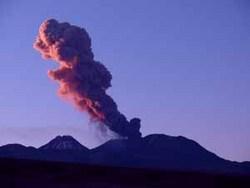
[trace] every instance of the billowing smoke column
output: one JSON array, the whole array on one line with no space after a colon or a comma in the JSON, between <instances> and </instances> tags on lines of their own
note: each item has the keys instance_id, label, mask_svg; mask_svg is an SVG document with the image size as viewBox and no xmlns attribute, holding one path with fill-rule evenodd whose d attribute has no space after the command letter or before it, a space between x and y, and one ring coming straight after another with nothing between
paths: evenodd
<instances>
[{"instance_id":1,"label":"billowing smoke column","mask_svg":"<svg viewBox=\"0 0 250 188\"><path fill-rule=\"evenodd\" d=\"M80 110L88 112L91 118L91 120L100 122L101 124L105 124L111 130L119 134L120 136L130 138L137 138L141 136L140 130L140 119L134 118L128 122L125 116L119 112L116 104L110 96L106 94L106 90L111 86L111 82L112 76L105 66L99 62L94 60L94 56L91 47L91 40L85 29L66 23L60 23L54 19L48 19L40 27L38 36L34 44L34 48L40 52L44 58L54 60L59 64L59 68L55 70L49 70L48 74L50 78L59 82L59 94L72 100Z\"/></svg>"}]
</instances>

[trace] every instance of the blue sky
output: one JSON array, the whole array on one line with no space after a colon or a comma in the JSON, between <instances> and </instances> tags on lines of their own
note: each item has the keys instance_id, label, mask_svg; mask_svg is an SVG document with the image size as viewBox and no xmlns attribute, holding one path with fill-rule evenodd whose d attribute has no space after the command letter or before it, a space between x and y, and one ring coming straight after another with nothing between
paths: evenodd
<instances>
[{"instance_id":1,"label":"blue sky","mask_svg":"<svg viewBox=\"0 0 250 188\"><path fill-rule=\"evenodd\" d=\"M117 0L82 0L62 1L56 0L28 1L0 0L0 34L1 38L0 47L0 83L1 87L0 96L0 145L13 142L17 142L29 145L39 146L53 137L60 134L71 134L84 144L90 147L95 146L103 140L93 125L89 125L88 116L79 112L70 104L60 99L56 94L57 84L47 78L47 70L57 65L41 59L40 55L32 48L32 44L37 34L39 26L46 18L53 18L86 28L92 39L93 48L95 59L103 62L113 74L112 87L108 91L118 104L120 110L130 118L137 116L142 119L142 134L162 133L170 135L182 135L195 140L208 149L225 158L239 161L250 160L250 86L250 16L249 12L250 4L247 0L212 0L208 1L192 0L129 0L125 1Z\"/></svg>"}]
</instances>

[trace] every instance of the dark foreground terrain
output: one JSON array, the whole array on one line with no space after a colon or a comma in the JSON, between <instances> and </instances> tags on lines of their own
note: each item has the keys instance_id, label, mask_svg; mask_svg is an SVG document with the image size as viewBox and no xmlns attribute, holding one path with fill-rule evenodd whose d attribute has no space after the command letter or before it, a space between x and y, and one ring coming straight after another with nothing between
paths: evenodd
<instances>
[{"instance_id":1,"label":"dark foreground terrain","mask_svg":"<svg viewBox=\"0 0 250 188\"><path fill-rule=\"evenodd\" d=\"M183 188L188 187L192 188L196 187L203 188L221 187L250 188L250 176L244 175L237 175L209 173L185 172L170 171L134 168L110 167L69 163L55 162L48 162L31 160L9 159L0 159L0 188L31 188L76 188L120 188L133 188L150 187L154 188L161 187L170 187L172 188L179 187Z\"/></svg>"}]
</instances>

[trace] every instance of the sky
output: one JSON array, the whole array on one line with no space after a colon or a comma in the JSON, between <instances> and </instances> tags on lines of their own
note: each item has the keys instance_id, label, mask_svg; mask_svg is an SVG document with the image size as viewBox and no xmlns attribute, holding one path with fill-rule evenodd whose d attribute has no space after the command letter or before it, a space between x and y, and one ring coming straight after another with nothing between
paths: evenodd
<instances>
[{"instance_id":1,"label":"sky","mask_svg":"<svg viewBox=\"0 0 250 188\"><path fill-rule=\"evenodd\" d=\"M92 47L96 60L101 61L113 74L112 87L107 91L117 103L121 112L129 118L140 117L142 121L142 132L143 136L150 134L159 133L176 136L181 135L194 140L207 149L226 159L241 161L250 161L250 27L250 4L248 0L212 0L208 1L194 0L125 0L78 0L66 1L56 0L30 1L0 0L0 60L1 64L0 73L0 145L11 143L18 143L39 147L58 135L72 135L83 144L91 148L96 146L108 138L97 131L95 126L90 123L87 115L79 112L72 105L58 97L56 93L58 85L47 77L47 70L58 66L51 61L42 59L39 53L31 47L35 39L40 25L45 19L54 18L61 22L66 22L86 28L92 39Z\"/></svg>"}]
</instances>

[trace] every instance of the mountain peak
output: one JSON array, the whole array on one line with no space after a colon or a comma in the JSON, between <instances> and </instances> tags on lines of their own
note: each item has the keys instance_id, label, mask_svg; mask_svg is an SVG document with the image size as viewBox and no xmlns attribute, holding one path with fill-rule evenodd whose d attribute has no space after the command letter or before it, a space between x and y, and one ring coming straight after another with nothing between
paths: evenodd
<instances>
[{"instance_id":1,"label":"mountain peak","mask_svg":"<svg viewBox=\"0 0 250 188\"><path fill-rule=\"evenodd\" d=\"M75 139L71 136L67 135L62 135L64 136L58 136L56 137L52 140L46 144L40 147L39 149L46 150L75 150L80 151L78 150L85 151L89 150L81 144Z\"/></svg>"},{"instance_id":2,"label":"mountain peak","mask_svg":"<svg viewBox=\"0 0 250 188\"><path fill-rule=\"evenodd\" d=\"M19 144L12 144L0 147L0 158L3 157L46 160L76 162L94 164L109 165L133 167L157 168L161 169L192 170L210 172L243 173L250 174L250 163L246 162L242 163L232 162L221 158L204 148L196 142L190 139L180 136L171 136L160 134L153 134L135 140L125 139L111 140L95 148L90 150L82 145L71 136L64 135L56 137L48 143L42 146L38 149L30 147L26 147Z\"/></svg>"}]
</instances>

